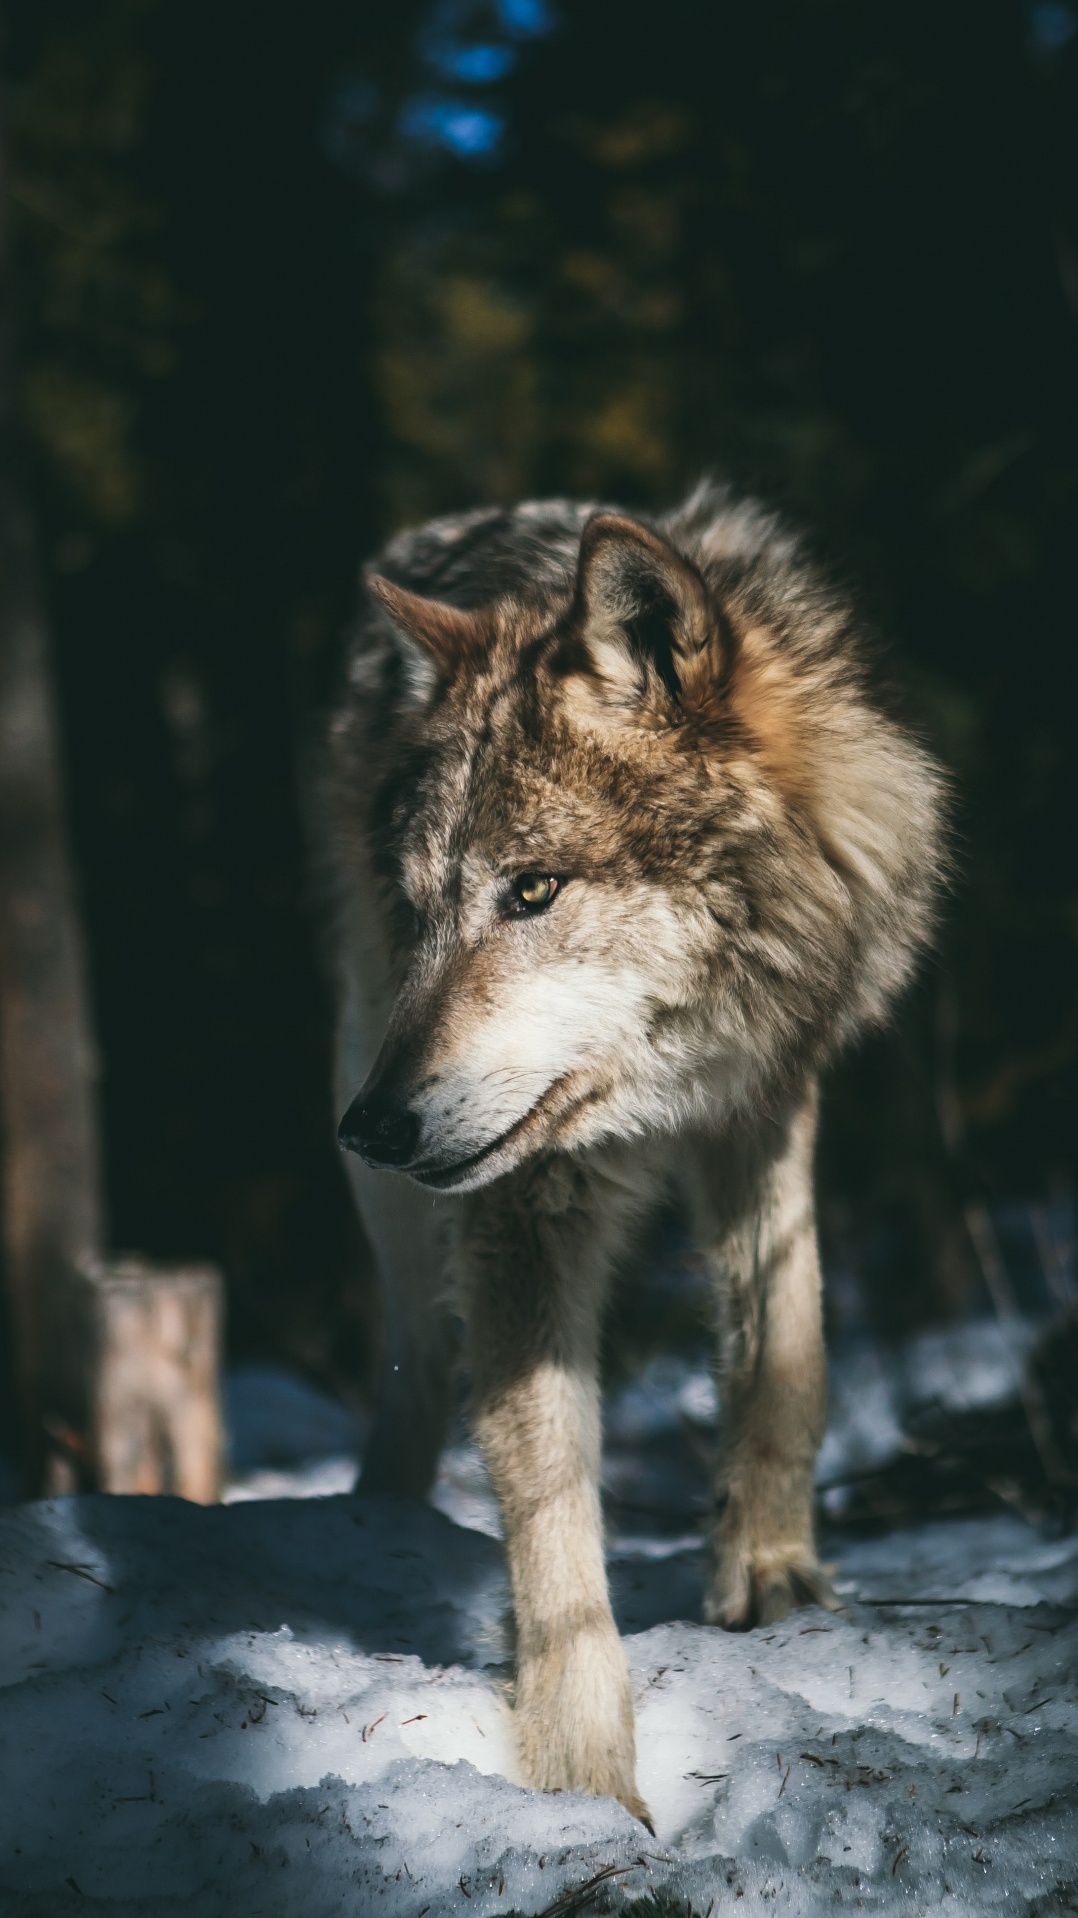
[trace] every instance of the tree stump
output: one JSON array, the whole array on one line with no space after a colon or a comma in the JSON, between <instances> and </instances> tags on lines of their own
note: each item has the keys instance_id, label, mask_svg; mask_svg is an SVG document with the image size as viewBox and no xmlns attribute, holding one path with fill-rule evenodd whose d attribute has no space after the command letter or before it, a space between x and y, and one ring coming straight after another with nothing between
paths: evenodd
<instances>
[{"instance_id":1,"label":"tree stump","mask_svg":"<svg viewBox=\"0 0 1078 1918\"><path fill-rule=\"evenodd\" d=\"M211 1266L156 1267L134 1258L91 1265L74 1277L72 1306L83 1354L83 1415L75 1424L59 1410L45 1416L45 1427L52 1446L46 1477L48 1490L57 1492L89 1487L113 1493L172 1494L201 1503L215 1502L220 1494L223 1463L223 1425L218 1384L224 1292L219 1272Z\"/></svg>"}]
</instances>

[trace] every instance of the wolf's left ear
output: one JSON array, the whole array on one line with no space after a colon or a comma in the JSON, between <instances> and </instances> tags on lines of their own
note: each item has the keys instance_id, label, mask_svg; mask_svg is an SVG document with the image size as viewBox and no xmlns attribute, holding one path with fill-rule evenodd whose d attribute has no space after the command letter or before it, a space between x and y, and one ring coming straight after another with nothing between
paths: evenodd
<instances>
[{"instance_id":1,"label":"wolf's left ear","mask_svg":"<svg viewBox=\"0 0 1078 1918\"><path fill-rule=\"evenodd\" d=\"M617 703L636 703L650 692L665 688L665 696L688 710L706 703L718 684L722 661L718 616L699 573L658 533L627 517L600 512L587 521L583 531L576 591L578 631L591 668Z\"/></svg>"}]
</instances>

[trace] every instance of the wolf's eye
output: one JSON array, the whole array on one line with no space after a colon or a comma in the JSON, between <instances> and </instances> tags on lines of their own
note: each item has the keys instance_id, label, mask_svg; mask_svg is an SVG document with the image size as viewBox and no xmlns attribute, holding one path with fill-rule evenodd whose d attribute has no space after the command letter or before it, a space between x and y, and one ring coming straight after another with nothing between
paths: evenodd
<instances>
[{"instance_id":1,"label":"wolf's eye","mask_svg":"<svg viewBox=\"0 0 1078 1918\"><path fill-rule=\"evenodd\" d=\"M513 882L511 890L515 908L518 912L532 914L542 911L551 903L559 887L559 882L556 877L534 872L530 872L518 876Z\"/></svg>"}]
</instances>

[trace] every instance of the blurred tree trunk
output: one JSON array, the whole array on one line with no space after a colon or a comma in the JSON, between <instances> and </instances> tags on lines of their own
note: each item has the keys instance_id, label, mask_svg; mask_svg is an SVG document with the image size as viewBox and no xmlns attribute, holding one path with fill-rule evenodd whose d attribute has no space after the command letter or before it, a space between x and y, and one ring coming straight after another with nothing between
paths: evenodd
<instances>
[{"instance_id":1,"label":"blurred tree trunk","mask_svg":"<svg viewBox=\"0 0 1078 1918\"><path fill-rule=\"evenodd\" d=\"M22 490L8 215L5 101L0 89L0 1138L3 1252L14 1337L24 1474L30 1492L60 1493L89 1487L118 1492L172 1492L206 1503L219 1496L223 1447L219 1388L222 1306L221 1276L211 1267L156 1269L141 1261L105 1262L95 1056L84 947L67 840L59 725L33 522Z\"/></svg>"},{"instance_id":2,"label":"blurred tree trunk","mask_svg":"<svg viewBox=\"0 0 1078 1918\"><path fill-rule=\"evenodd\" d=\"M103 1227L94 1061L83 949L65 829L60 744L50 656L31 517L21 487L8 222L6 125L0 117L0 1125L2 1129L4 1254L15 1342L24 1470L33 1489L68 1490L75 1476L71 1450L89 1423L75 1294L78 1273L100 1253Z\"/></svg>"}]
</instances>

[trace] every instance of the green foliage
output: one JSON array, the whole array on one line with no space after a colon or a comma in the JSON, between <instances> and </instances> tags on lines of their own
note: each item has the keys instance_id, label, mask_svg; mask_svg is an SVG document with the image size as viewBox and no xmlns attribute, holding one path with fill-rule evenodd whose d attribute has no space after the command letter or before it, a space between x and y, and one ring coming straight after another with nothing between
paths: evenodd
<instances>
[{"instance_id":1,"label":"green foliage","mask_svg":"<svg viewBox=\"0 0 1078 1918\"><path fill-rule=\"evenodd\" d=\"M110 0L110 4L81 14L38 44L10 90L8 107L13 260L21 310L21 353L26 423L43 466L76 523L117 528L136 518L145 503L148 470L138 433L144 385L168 376L176 367L176 333L185 312L159 256L161 213L132 179L131 163L145 132L153 70L141 43L146 0ZM86 541L69 538L65 551L70 562L89 551Z\"/></svg>"}]
</instances>

